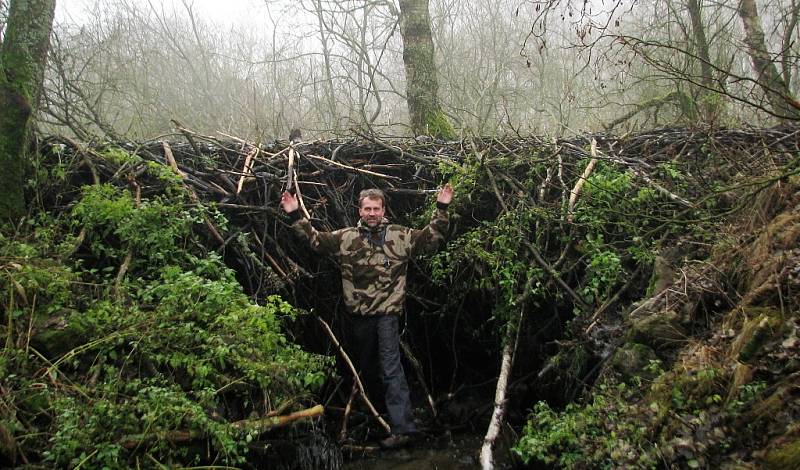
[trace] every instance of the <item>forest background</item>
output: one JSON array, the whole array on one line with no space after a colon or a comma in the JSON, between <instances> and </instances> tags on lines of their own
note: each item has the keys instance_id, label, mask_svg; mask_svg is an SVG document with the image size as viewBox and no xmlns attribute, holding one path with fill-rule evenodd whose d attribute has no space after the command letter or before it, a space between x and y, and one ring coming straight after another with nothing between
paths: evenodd
<instances>
[{"instance_id":1,"label":"forest background","mask_svg":"<svg viewBox=\"0 0 800 470\"><path fill-rule=\"evenodd\" d=\"M42 109L46 124L70 127L79 137L95 134L149 139L172 129L165 116L179 116L185 125L202 132L226 131L249 139L285 137L292 127L303 127L308 137L330 136L358 127L396 135L407 134L408 117L398 5L393 2L355 1L251 2L253 15L239 22L206 16L188 0L173 2L62 2L53 40ZM764 98L764 85L777 92L795 92L796 9L791 2L742 2L591 2L477 1L430 1L429 9L442 107L457 129L481 135L503 135L520 131L559 136L600 129L623 131L672 124L706 122L713 124L767 123L776 112ZM756 55L766 58L764 74L755 72L752 59ZM744 26L755 22L764 34L760 37Z\"/></svg>"}]
</instances>

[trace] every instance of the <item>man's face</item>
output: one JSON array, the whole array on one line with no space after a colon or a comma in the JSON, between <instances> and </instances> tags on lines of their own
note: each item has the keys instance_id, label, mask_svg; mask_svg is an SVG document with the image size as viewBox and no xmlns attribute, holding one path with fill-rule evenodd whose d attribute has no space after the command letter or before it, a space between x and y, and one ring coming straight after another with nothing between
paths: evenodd
<instances>
[{"instance_id":1,"label":"man's face","mask_svg":"<svg viewBox=\"0 0 800 470\"><path fill-rule=\"evenodd\" d=\"M364 198L361 203L359 211L359 215L363 223L364 223L370 227L375 227L380 224L385 212L385 209L383 203L380 199Z\"/></svg>"}]
</instances>

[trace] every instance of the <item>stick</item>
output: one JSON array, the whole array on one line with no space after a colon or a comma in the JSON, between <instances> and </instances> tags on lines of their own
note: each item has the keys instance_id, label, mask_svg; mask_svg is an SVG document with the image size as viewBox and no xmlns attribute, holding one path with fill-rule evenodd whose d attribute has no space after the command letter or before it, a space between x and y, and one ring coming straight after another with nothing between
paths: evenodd
<instances>
[{"instance_id":1,"label":"stick","mask_svg":"<svg viewBox=\"0 0 800 470\"><path fill-rule=\"evenodd\" d=\"M503 422L506 402L505 397L508 380L510 373L512 360L514 351L511 341L508 341L503 351L500 376L499 376L496 390L493 413L480 453L480 462L482 470L490 470L494 469L493 454L493 448Z\"/></svg>"},{"instance_id":2,"label":"stick","mask_svg":"<svg viewBox=\"0 0 800 470\"><path fill-rule=\"evenodd\" d=\"M118 301L122 300L120 292L122 283L132 261L133 253L133 248L129 246L125 257L118 271L115 281L113 291L113 296ZM129 175L129 184L134 187L135 198L134 199L136 209L140 208L141 204L141 187L136 181L133 175Z\"/></svg>"},{"instance_id":3,"label":"stick","mask_svg":"<svg viewBox=\"0 0 800 470\"><path fill-rule=\"evenodd\" d=\"M559 150L556 155L558 164L557 175L560 185L562 189L561 194L561 205L562 211L565 207L567 202L565 199L565 194L567 187L563 177L564 174L563 169L563 161L562 154ZM553 146L557 145L557 141L554 137L553 142Z\"/></svg>"},{"instance_id":4,"label":"stick","mask_svg":"<svg viewBox=\"0 0 800 470\"><path fill-rule=\"evenodd\" d=\"M163 142L162 145L165 157L169 165L175 173L185 178L187 174L181 170L180 170L175 159L170 146L167 142Z\"/></svg>"},{"instance_id":5,"label":"stick","mask_svg":"<svg viewBox=\"0 0 800 470\"><path fill-rule=\"evenodd\" d=\"M384 174L362 169L357 168L336 162L332 160L319 156L308 154L307 157L324 162L330 165L364 174L377 177L399 181L402 181L402 178L394 176ZM291 153L290 158L291 160Z\"/></svg>"},{"instance_id":6,"label":"stick","mask_svg":"<svg viewBox=\"0 0 800 470\"><path fill-rule=\"evenodd\" d=\"M438 414L434 399L433 399L424 379L424 375L422 371L422 367L418 359L413 354L410 348L406 342L401 340L400 344L404 353L414 369L420 383L426 395L428 403L434 417L435 419L438 415Z\"/></svg>"},{"instance_id":7,"label":"stick","mask_svg":"<svg viewBox=\"0 0 800 470\"><path fill-rule=\"evenodd\" d=\"M295 152L294 147L290 145L288 157L287 182L285 191L290 191L294 185L294 172Z\"/></svg>"},{"instance_id":8,"label":"stick","mask_svg":"<svg viewBox=\"0 0 800 470\"><path fill-rule=\"evenodd\" d=\"M344 360L351 372L362 399L378 422L388 433L391 433L391 428L380 415L376 410L368 398L359 376L353 364L329 326L322 318L316 317Z\"/></svg>"},{"instance_id":9,"label":"stick","mask_svg":"<svg viewBox=\"0 0 800 470\"><path fill-rule=\"evenodd\" d=\"M192 136L192 132L187 129L183 127L181 123L174 119L170 120L176 127L179 132L184 135L187 140L194 151L196 155L202 155ZM167 145L165 141L164 145Z\"/></svg>"},{"instance_id":10,"label":"stick","mask_svg":"<svg viewBox=\"0 0 800 470\"><path fill-rule=\"evenodd\" d=\"M171 148L167 142L163 142L162 145L165 157L169 163L174 172L183 178L186 178L186 173L179 169L173 155ZM203 218L206 225L213 237L218 241L221 246L224 246L226 243L224 239L216 228L206 215ZM189 193L190 200L195 203L199 203L199 198L194 190L183 181L183 184Z\"/></svg>"},{"instance_id":11,"label":"stick","mask_svg":"<svg viewBox=\"0 0 800 470\"><path fill-rule=\"evenodd\" d=\"M238 429L257 429L263 432L273 429L285 426L301 419L306 419L320 416L324 413L324 409L323 405L319 404L313 407L288 414L290 415L272 416L248 420L243 420L231 423L232 426Z\"/></svg>"},{"instance_id":12,"label":"stick","mask_svg":"<svg viewBox=\"0 0 800 470\"><path fill-rule=\"evenodd\" d=\"M494 469L493 453L493 448L503 422L505 412L506 400L505 395L512 367L515 347L512 338L514 329L507 326L507 331L505 339L506 343L503 350L500 374L498 378L494 403L494 408L492 416L480 453L480 462L482 470L490 470Z\"/></svg>"},{"instance_id":13,"label":"stick","mask_svg":"<svg viewBox=\"0 0 800 470\"><path fill-rule=\"evenodd\" d=\"M358 389L355 383L354 383L346 406L344 412L342 423L342 427L340 433L340 442L344 442L347 438L347 424L350 413L352 409L352 404L355 397L358 392Z\"/></svg>"},{"instance_id":14,"label":"stick","mask_svg":"<svg viewBox=\"0 0 800 470\"><path fill-rule=\"evenodd\" d=\"M236 195L240 193L243 187L246 180L252 180L252 162L255 157L259 152L259 147L254 147L247 155L243 167L242 171L242 175L239 180L236 192Z\"/></svg>"},{"instance_id":15,"label":"stick","mask_svg":"<svg viewBox=\"0 0 800 470\"><path fill-rule=\"evenodd\" d=\"M307 219L311 219L311 218L310 214L306 208L299 185L295 184L296 193L299 204L304 214ZM295 181L297 179L297 175L295 173L294 177Z\"/></svg>"},{"instance_id":16,"label":"stick","mask_svg":"<svg viewBox=\"0 0 800 470\"><path fill-rule=\"evenodd\" d=\"M574 216L574 208L578 197L584 185L594 168L597 162L597 141L592 137L591 144L591 152L592 158L585 168L583 173L576 183L574 187L571 191L568 206L568 210L567 221L571 224Z\"/></svg>"}]
</instances>

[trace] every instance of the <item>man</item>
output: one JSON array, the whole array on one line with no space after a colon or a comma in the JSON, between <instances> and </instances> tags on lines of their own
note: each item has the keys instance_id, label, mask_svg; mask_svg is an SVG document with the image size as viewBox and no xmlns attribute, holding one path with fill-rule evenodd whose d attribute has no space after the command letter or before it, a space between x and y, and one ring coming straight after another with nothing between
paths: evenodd
<instances>
[{"instance_id":1,"label":"man","mask_svg":"<svg viewBox=\"0 0 800 470\"><path fill-rule=\"evenodd\" d=\"M292 221L293 226L300 236L308 240L313 250L321 254L335 255L340 260L344 300L353 320L353 336L356 342L358 367L365 371L378 358L392 434L380 443L385 447L396 447L407 443L410 435L417 432L413 419L408 386L402 366L399 345L399 318L403 314L408 262L411 257L421 252L434 250L445 235L449 222L447 209L453 197L453 189L448 183L438 193L436 210L429 224L420 231L389 223L385 217L385 196L379 189L369 189L361 192L359 198L359 221L357 226L329 232L318 231L302 216L296 196L288 192L282 194L281 205Z\"/></svg>"}]
</instances>

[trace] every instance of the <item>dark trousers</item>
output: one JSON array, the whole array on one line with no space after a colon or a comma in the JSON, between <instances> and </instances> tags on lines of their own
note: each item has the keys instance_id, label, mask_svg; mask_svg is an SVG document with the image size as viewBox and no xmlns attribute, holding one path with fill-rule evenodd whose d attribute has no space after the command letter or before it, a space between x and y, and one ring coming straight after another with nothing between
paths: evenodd
<instances>
[{"instance_id":1,"label":"dark trousers","mask_svg":"<svg viewBox=\"0 0 800 470\"><path fill-rule=\"evenodd\" d=\"M404 434L416 432L416 428L413 421L409 389L401 362L399 343L399 317L395 315L354 316L352 320L353 346L359 371L369 374L377 368L382 380L387 411L389 415L391 427L394 434Z\"/></svg>"}]
</instances>

